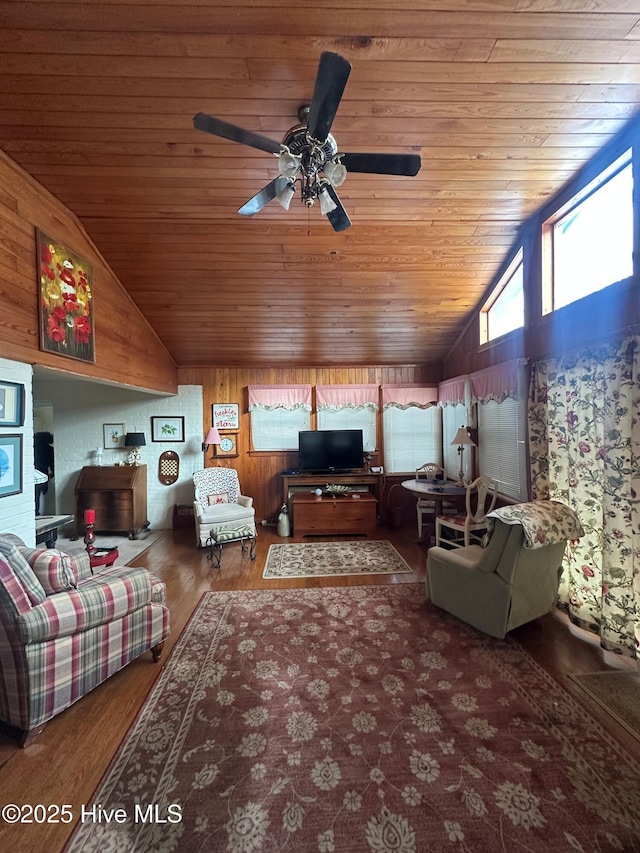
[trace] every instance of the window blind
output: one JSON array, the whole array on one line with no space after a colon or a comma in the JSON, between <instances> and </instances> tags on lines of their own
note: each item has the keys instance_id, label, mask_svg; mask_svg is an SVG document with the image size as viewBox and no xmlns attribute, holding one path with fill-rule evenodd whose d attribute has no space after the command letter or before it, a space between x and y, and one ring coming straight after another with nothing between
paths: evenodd
<instances>
[{"instance_id":1,"label":"window blind","mask_svg":"<svg viewBox=\"0 0 640 853\"><path fill-rule=\"evenodd\" d=\"M287 385L277 386L248 386L252 445L255 451L298 450L298 434L300 430L307 430L310 426L311 398L311 385Z\"/></svg>"},{"instance_id":2,"label":"window blind","mask_svg":"<svg viewBox=\"0 0 640 853\"><path fill-rule=\"evenodd\" d=\"M526 436L527 432L526 368L524 363L510 362L471 375L472 393L477 403L478 423L478 451L479 473L490 477L496 481L501 494L520 501L528 501L527 458Z\"/></svg>"},{"instance_id":3,"label":"window blind","mask_svg":"<svg viewBox=\"0 0 640 853\"><path fill-rule=\"evenodd\" d=\"M251 424L252 444L254 450L298 450L298 433L302 430L308 430L310 426L310 412L300 409L292 410L278 409L274 410L254 409L251 413Z\"/></svg>"},{"instance_id":4,"label":"window blind","mask_svg":"<svg viewBox=\"0 0 640 853\"><path fill-rule=\"evenodd\" d=\"M439 406L431 406L426 409L411 407L404 409L392 407L385 407L383 414L384 444L384 465L387 473L413 473L415 469L427 462L435 462L441 465L442 455L442 424Z\"/></svg>"}]
</instances>

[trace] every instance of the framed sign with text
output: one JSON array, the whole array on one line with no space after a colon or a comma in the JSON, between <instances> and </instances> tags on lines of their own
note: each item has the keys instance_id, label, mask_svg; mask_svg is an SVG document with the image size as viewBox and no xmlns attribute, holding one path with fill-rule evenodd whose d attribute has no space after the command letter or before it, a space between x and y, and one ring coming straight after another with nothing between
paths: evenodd
<instances>
[{"instance_id":1,"label":"framed sign with text","mask_svg":"<svg viewBox=\"0 0 640 853\"><path fill-rule=\"evenodd\" d=\"M213 427L219 430L235 429L239 429L239 405L232 403L226 403L224 404L212 404L212 423Z\"/></svg>"}]
</instances>

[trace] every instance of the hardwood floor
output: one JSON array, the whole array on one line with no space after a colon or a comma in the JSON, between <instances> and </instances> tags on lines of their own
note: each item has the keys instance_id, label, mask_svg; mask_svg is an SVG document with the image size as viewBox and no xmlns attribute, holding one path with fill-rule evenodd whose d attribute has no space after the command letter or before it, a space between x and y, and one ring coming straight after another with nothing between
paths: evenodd
<instances>
[{"instance_id":1,"label":"hardwood floor","mask_svg":"<svg viewBox=\"0 0 640 853\"><path fill-rule=\"evenodd\" d=\"M196 550L193 530L172 530L131 562L151 569L167 583L172 630L159 665L152 664L150 653L142 656L47 724L39 738L28 749L21 749L6 735L0 734L0 804L70 804L77 821L81 805L89 804L96 787L154 683L201 595L208 590L221 590L316 586L362 585L362 578L355 576L265 582L261 576L269 544L282 541L272 528L260 528L255 561L251 562L235 544L224 548L221 573L210 569L205 550ZM607 715L568 677L572 673L611 669L597 644L576 636L562 616L549 615L514 631L510 634L614 736L640 761L640 742ZM54 853L63 849L74 823L11 825L0 822L0 850L43 851ZM423 581L427 548L415 542L415 528L379 530L377 538L389 538L413 570L414 574L368 576L366 583L381 584Z\"/></svg>"}]
</instances>

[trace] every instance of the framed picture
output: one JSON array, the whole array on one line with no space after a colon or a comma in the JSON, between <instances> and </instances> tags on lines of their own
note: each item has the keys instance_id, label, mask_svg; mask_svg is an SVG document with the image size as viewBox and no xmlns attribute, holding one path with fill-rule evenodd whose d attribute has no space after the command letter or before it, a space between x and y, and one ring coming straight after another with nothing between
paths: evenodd
<instances>
[{"instance_id":1,"label":"framed picture","mask_svg":"<svg viewBox=\"0 0 640 853\"><path fill-rule=\"evenodd\" d=\"M17 434L0 436L0 497L21 493L23 489L23 465L22 461L23 441L22 435Z\"/></svg>"},{"instance_id":2,"label":"framed picture","mask_svg":"<svg viewBox=\"0 0 640 853\"><path fill-rule=\"evenodd\" d=\"M221 441L219 445L213 445L213 455L216 457L236 457L239 455L237 443L237 433L227 433L221 437Z\"/></svg>"},{"instance_id":3,"label":"framed picture","mask_svg":"<svg viewBox=\"0 0 640 853\"><path fill-rule=\"evenodd\" d=\"M219 430L235 430L239 429L239 405L234 403L228 403L224 404L212 404L212 425Z\"/></svg>"},{"instance_id":4,"label":"framed picture","mask_svg":"<svg viewBox=\"0 0 640 853\"><path fill-rule=\"evenodd\" d=\"M7 382L0 382L0 426L7 427L22 426L24 422L25 387L23 384Z\"/></svg>"},{"instance_id":5,"label":"framed picture","mask_svg":"<svg viewBox=\"0 0 640 853\"><path fill-rule=\"evenodd\" d=\"M105 450L120 449L124 448L124 436L126 431L124 424L103 424L103 445Z\"/></svg>"},{"instance_id":6,"label":"framed picture","mask_svg":"<svg viewBox=\"0 0 640 853\"><path fill-rule=\"evenodd\" d=\"M40 314L40 349L88 362L95 362L92 278L92 268L88 262L58 241L52 238L40 230L36 229L38 279Z\"/></svg>"},{"instance_id":7,"label":"framed picture","mask_svg":"<svg viewBox=\"0 0 640 853\"><path fill-rule=\"evenodd\" d=\"M184 442L185 426L185 420L184 416L166 417L155 416L151 418L151 432L152 442Z\"/></svg>"}]
</instances>

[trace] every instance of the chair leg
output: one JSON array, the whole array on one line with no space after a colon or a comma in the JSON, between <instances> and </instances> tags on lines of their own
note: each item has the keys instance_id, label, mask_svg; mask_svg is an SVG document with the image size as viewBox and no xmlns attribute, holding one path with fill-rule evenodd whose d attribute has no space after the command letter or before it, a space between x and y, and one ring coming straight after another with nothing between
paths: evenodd
<instances>
[{"instance_id":1,"label":"chair leg","mask_svg":"<svg viewBox=\"0 0 640 853\"><path fill-rule=\"evenodd\" d=\"M153 663L157 663L161 656L164 645L164 641L158 643L150 649L153 657Z\"/></svg>"}]
</instances>

